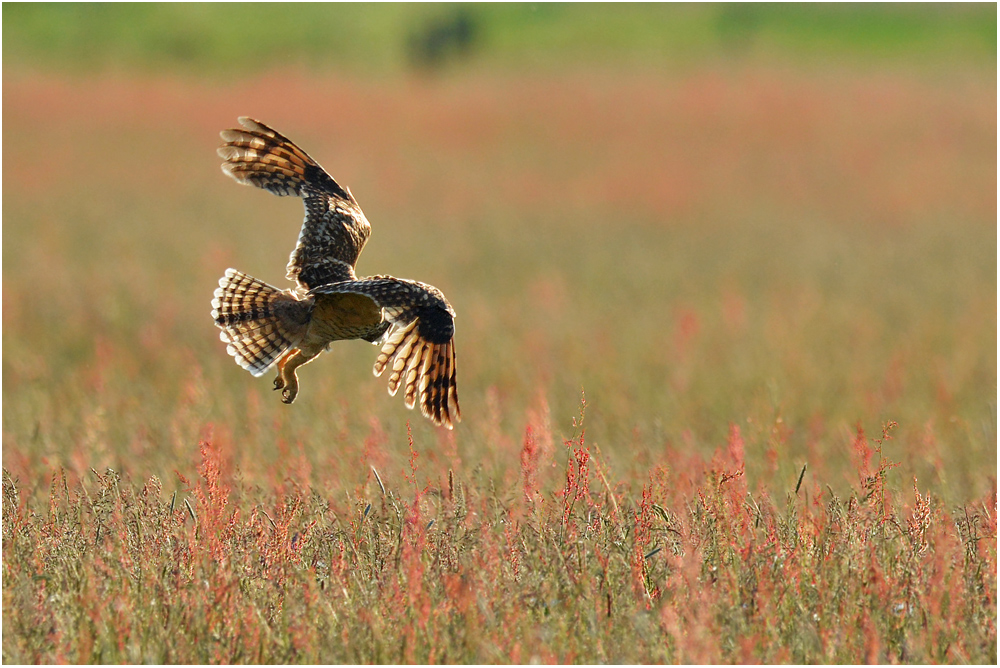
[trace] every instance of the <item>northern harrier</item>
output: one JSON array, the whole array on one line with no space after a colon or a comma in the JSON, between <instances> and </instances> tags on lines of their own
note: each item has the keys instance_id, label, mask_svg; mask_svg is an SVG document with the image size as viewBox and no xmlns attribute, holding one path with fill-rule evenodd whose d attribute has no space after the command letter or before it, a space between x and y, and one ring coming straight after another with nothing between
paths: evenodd
<instances>
[{"instance_id":1,"label":"northern harrier","mask_svg":"<svg viewBox=\"0 0 1000 668\"><path fill-rule=\"evenodd\" d=\"M315 160L281 134L258 121L241 116L240 128L220 132L224 145L218 149L223 172L241 184L257 186L279 196L295 195L304 199L305 219L287 267L287 278L297 285L288 291L275 288L234 269L228 269L214 294L212 316L236 363L257 377L276 367L275 390L281 390L283 402L291 404L299 393L296 369L314 359L334 341L360 338L382 347L372 370L377 377L390 366L388 389L391 396L403 385L405 405L412 409L418 398L423 416L449 429L461 418L457 396L454 339L454 311L441 292L428 284L381 275L358 279L354 272L355 265L372 229L350 191L337 183Z\"/></svg>"}]
</instances>

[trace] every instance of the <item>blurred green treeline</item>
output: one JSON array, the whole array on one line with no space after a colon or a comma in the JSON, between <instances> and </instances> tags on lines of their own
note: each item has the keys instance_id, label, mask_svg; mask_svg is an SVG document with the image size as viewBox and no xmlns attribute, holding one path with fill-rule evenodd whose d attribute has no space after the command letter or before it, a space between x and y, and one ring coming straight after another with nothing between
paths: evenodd
<instances>
[{"instance_id":1,"label":"blurred green treeline","mask_svg":"<svg viewBox=\"0 0 1000 668\"><path fill-rule=\"evenodd\" d=\"M904 60L909 64L976 63L987 67L996 64L996 3L966 4L621 4L617 3L357 4L353 3L165 4L94 4L3 3L3 56L7 67L39 66L79 72L108 69L169 70L214 75L281 67L340 68L370 75L473 65L491 68L550 67L679 66L715 58L769 57L870 62Z\"/></svg>"}]
</instances>

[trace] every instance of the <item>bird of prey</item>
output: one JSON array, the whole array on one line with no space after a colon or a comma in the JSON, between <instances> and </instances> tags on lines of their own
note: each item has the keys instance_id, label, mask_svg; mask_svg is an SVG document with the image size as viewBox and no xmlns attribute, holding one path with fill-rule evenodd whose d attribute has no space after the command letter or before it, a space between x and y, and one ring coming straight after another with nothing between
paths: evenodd
<instances>
[{"instance_id":1,"label":"bird of prey","mask_svg":"<svg viewBox=\"0 0 1000 668\"><path fill-rule=\"evenodd\" d=\"M230 355L255 377L277 368L274 390L280 390L283 402L291 405L300 390L296 370L312 360L337 340L363 339L381 347L373 368L376 377L389 368L388 391L393 397L402 385L407 409L419 402L422 414L436 424L450 429L461 418L456 385L454 310L439 289L420 282L381 275L359 278L355 274L356 262L372 230L369 223L349 189L338 184L315 160L283 135L259 121L240 116L240 128L221 131L223 146L218 149L223 172L241 184L255 186L280 196L297 196L304 200L305 218L287 267L287 276L296 286L283 291L230 267L214 292L212 316Z\"/></svg>"}]
</instances>

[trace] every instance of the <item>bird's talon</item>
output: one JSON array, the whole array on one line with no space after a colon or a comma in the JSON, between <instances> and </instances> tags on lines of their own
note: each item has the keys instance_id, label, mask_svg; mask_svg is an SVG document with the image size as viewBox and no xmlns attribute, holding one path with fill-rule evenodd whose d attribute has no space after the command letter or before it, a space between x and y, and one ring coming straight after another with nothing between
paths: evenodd
<instances>
[{"instance_id":1,"label":"bird's talon","mask_svg":"<svg viewBox=\"0 0 1000 668\"><path fill-rule=\"evenodd\" d=\"M297 393L290 388L285 388L282 392L282 399L283 403L288 404L293 403Z\"/></svg>"},{"instance_id":2,"label":"bird's talon","mask_svg":"<svg viewBox=\"0 0 1000 668\"><path fill-rule=\"evenodd\" d=\"M285 388L285 383L280 375L275 378L274 383L274 390L279 390Z\"/></svg>"}]
</instances>

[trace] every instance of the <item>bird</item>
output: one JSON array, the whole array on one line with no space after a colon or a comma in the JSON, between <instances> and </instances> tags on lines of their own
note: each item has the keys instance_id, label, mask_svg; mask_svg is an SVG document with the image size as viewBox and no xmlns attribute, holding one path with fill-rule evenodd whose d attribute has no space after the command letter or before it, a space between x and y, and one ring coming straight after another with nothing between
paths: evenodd
<instances>
[{"instance_id":1,"label":"bird","mask_svg":"<svg viewBox=\"0 0 1000 668\"><path fill-rule=\"evenodd\" d=\"M312 361L338 340L361 339L381 346L372 370L377 377L389 368L388 391L393 397L402 386L405 406L411 410L419 402L421 413L435 424L450 429L462 418L457 394L454 334L456 312L440 290L425 283L383 275L357 278L355 265L370 235L371 226L349 189L340 185L321 165L285 136L260 121L247 117L238 117L239 127L220 132L224 144L217 150L223 172L241 184L254 186L279 196L295 196L304 200L304 221L288 263L286 277L296 285L289 289L279 289L234 268L226 269L212 300L212 317L230 356L256 378L276 368L275 387L284 403L291 405L299 394L298 368Z\"/></svg>"}]
</instances>

